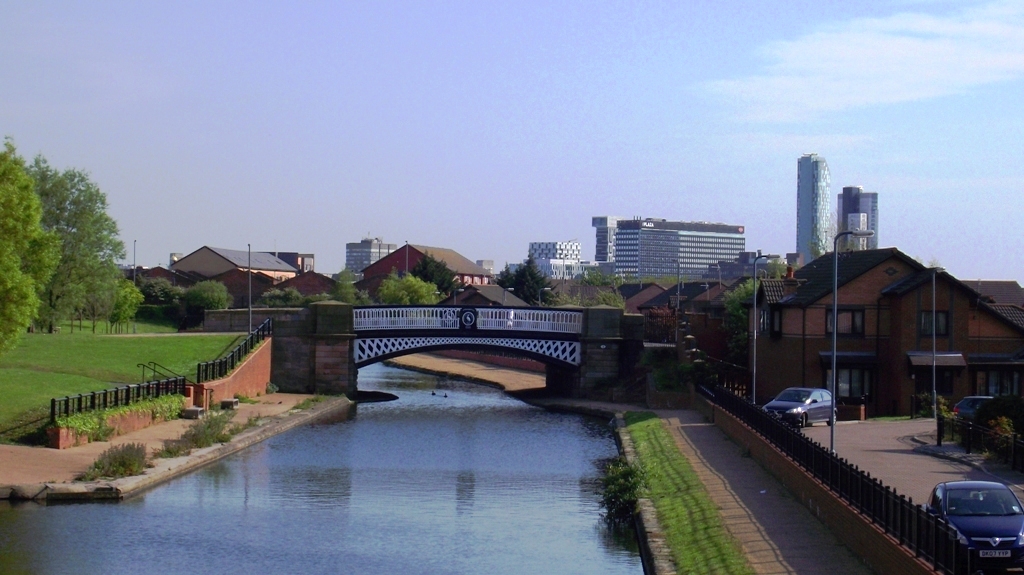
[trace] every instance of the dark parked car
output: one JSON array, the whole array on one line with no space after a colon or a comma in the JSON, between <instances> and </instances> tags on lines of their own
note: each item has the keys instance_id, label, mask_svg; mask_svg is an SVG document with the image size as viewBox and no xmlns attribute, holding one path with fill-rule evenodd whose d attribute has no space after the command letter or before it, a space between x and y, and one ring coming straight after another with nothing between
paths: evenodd
<instances>
[{"instance_id":1,"label":"dark parked car","mask_svg":"<svg viewBox=\"0 0 1024 575\"><path fill-rule=\"evenodd\" d=\"M969 420L973 421L977 410L983 403L993 398L992 396L967 396L960 400L953 408L953 413L956 418Z\"/></svg>"},{"instance_id":2,"label":"dark parked car","mask_svg":"<svg viewBox=\"0 0 1024 575\"><path fill-rule=\"evenodd\" d=\"M969 547L970 572L981 570L987 572L1024 566L1024 509L1015 494L1005 484L983 481L953 481L938 484L933 490L927 506L928 511L946 519L958 532L958 539Z\"/></svg>"},{"instance_id":3,"label":"dark parked car","mask_svg":"<svg viewBox=\"0 0 1024 575\"><path fill-rule=\"evenodd\" d=\"M785 389L774 399L762 408L766 411L775 413L785 421L798 427L806 427L816 422L823 421L830 425L834 408L831 394L827 390L819 388L802 388L795 387Z\"/></svg>"}]
</instances>

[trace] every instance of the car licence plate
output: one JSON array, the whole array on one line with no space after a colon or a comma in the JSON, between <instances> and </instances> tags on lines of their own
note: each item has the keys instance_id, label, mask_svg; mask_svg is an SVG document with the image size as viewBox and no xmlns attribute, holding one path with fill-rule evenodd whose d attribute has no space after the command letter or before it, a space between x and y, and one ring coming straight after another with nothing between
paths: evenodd
<instances>
[{"instance_id":1,"label":"car licence plate","mask_svg":"<svg viewBox=\"0 0 1024 575\"><path fill-rule=\"evenodd\" d=\"M1007 558L1011 556L1011 550L979 550L979 557L988 558L994 557L999 558Z\"/></svg>"}]
</instances>

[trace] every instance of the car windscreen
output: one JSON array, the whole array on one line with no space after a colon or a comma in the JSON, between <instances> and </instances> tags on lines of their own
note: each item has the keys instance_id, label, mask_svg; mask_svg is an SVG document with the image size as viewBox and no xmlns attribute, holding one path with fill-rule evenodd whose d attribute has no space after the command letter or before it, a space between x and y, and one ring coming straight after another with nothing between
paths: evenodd
<instances>
[{"instance_id":1,"label":"car windscreen","mask_svg":"<svg viewBox=\"0 0 1024 575\"><path fill-rule=\"evenodd\" d=\"M775 398L776 401L799 402L805 402L810 396L810 392L806 390L801 390L792 389L788 390L785 390Z\"/></svg>"},{"instance_id":2,"label":"car windscreen","mask_svg":"<svg viewBox=\"0 0 1024 575\"><path fill-rule=\"evenodd\" d=\"M1021 504L1011 492L1005 489L950 489L946 495L947 515L953 516L988 515L1019 515L1024 513L1021 508Z\"/></svg>"}]
</instances>

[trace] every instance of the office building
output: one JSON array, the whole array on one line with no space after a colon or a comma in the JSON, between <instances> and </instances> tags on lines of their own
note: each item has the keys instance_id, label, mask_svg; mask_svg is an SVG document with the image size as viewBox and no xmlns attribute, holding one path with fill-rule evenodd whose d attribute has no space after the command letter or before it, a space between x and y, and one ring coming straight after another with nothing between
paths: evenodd
<instances>
[{"instance_id":1,"label":"office building","mask_svg":"<svg viewBox=\"0 0 1024 575\"><path fill-rule=\"evenodd\" d=\"M615 235L617 227L617 222L624 219L616 216L601 216L592 218L592 225L596 230L596 238L595 257L594 261L598 263L611 262L615 261Z\"/></svg>"},{"instance_id":2,"label":"office building","mask_svg":"<svg viewBox=\"0 0 1024 575\"><path fill-rule=\"evenodd\" d=\"M359 242L346 244L346 264L345 268L358 276L367 267L393 252L397 250L398 245L385 243L379 238L366 238Z\"/></svg>"},{"instance_id":3,"label":"office building","mask_svg":"<svg viewBox=\"0 0 1024 575\"><path fill-rule=\"evenodd\" d=\"M649 219L618 220L615 238L615 273L621 277L643 278L673 276L700 277L707 271L708 267L721 261L735 260L740 252L745 251L744 227L718 223L696 222L684 222Z\"/></svg>"},{"instance_id":4,"label":"office building","mask_svg":"<svg viewBox=\"0 0 1024 575\"><path fill-rule=\"evenodd\" d=\"M878 194L864 192L862 186L846 186L838 197L839 231L862 230L869 230L874 232L873 236L866 238L847 238L845 245L846 249L862 250L867 249L877 249L879 232L878 227Z\"/></svg>"},{"instance_id":5,"label":"office building","mask_svg":"<svg viewBox=\"0 0 1024 575\"><path fill-rule=\"evenodd\" d=\"M551 259L577 261L581 261L581 243L577 241L568 241L564 242L530 242L528 254L536 260Z\"/></svg>"},{"instance_id":6,"label":"office building","mask_svg":"<svg viewBox=\"0 0 1024 575\"><path fill-rule=\"evenodd\" d=\"M802 156L798 161L797 217L796 250L811 259L832 250L832 215L830 207L830 174L826 160L813 153Z\"/></svg>"}]
</instances>

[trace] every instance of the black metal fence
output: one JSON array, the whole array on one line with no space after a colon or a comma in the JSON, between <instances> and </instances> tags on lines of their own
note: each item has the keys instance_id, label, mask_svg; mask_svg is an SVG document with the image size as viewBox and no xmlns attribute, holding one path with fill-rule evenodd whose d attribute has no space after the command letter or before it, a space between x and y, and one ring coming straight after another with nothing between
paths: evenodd
<instances>
[{"instance_id":1,"label":"black metal fence","mask_svg":"<svg viewBox=\"0 0 1024 575\"><path fill-rule=\"evenodd\" d=\"M196 383L202 383L226 376L261 342L272 335L272 319L268 318L250 333L247 338L222 358L212 361L197 364Z\"/></svg>"},{"instance_id":2,"label":"black metal fence","mask_svg":"<svg viewBox=\"0 0 1024 575\"><path fill-rule=\"evenodd\" d=\"M958 542L956 530L943 519L933 514L848 462L832 453L821 445L808 439L798 431L744 399L722 388L699 387L699 391L712 402L745 423L766 440L788 456L805 471L821 482L840 499L896 540L910 552L931 564L937 572L953 575L960 575L967 572L967 547Z\"/></svg>"},{"instance_id":3,"label":"black metal fence","mask_svg":"<svg viewBox=\"0 0 1024 575\"><path fill-rule=\"evenodd\" d=\"M60 398L51 399L50 422L55 423L58 417L66 417L74 414L122 406L167 395L184 395L187 384L186 377L176 377L138 384L128 385L110 389Z\"/></svg>"},{"instance_id":4,"label":"black metal fence","mask_svg":"<svg viewBox=\"0 0 1024 575\"><path fill-rule=\"evenodd\" d=\"M937 443L940 447L944 440L955 442L962 446L967 453L980 452L992 454L1014 470L1024 472L1024 443L1019 434L1011 432L1002 432L981 426L967 420L950 417L938 419Z\"/></svg>"}]
</instances>

